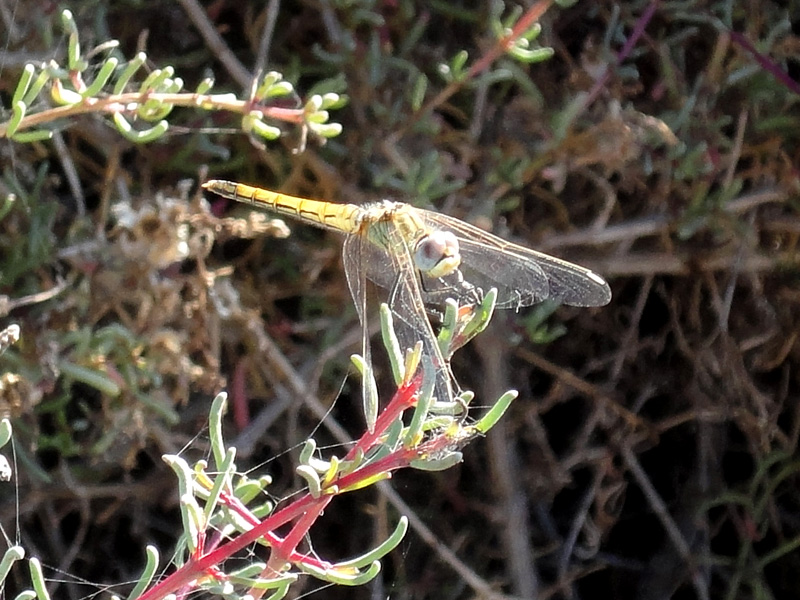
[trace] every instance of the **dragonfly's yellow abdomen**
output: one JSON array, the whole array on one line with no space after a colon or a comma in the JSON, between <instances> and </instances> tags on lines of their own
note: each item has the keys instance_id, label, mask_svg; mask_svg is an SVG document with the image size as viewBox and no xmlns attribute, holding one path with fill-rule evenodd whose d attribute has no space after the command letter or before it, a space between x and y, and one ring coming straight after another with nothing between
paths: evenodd
<instances>
[{"instance_id":1,"label":"dragonfly's yellow abdomen","mask_svg":"<svg viewBox=\"0 0 800 600\"><path fill-rule=\"evenodd\" d=\"M359 216L363 210L357 206L348 204L338 204L297 197L247 185L223 180L211 180L202 185L203 187L223 197L266 208L275 212L285 214L314 225L320 226L347 234L358 232L361 226L361 220Z\"/></svg>"}]
</instances>

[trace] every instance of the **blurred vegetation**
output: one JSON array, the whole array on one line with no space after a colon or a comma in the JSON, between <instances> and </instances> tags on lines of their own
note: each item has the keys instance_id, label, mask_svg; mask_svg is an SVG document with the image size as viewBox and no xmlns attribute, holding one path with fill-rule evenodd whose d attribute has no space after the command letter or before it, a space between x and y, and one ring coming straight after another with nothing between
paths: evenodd
<instances>
[{"instance_id":1,"label":"blurred vegetation","mask_svg":"<svg viewBox=\"0 0 800 600\"><path fill-rule=\"evenodd\" d=\"M99 586L132 580L141 568L145 543L156 543L167 555L180 524L173 479L158 457L182 451L195 460L209 451L201 431L215 392L229 390L239 461L274 475L273 493L297 488L291 452L320 422L320 407L355 436L361 429L358 378L346 377L360 334L340 263L341 238L283 222L196 192L205 173L324 200L359 203L387 196L440 210L591 268L609 278L615 296L610 306L591 310L545 307L496 316L489 329L453 359L456 378L486 403L515 386L521 397L484 443L473 444L460 468L428 476L398 476L393 484L442 545L436 549L411 532L373 588L319 591L327 597L471 598L489 593L546 598L778 598L796 595L800 534L797 514L800 371L800 7L797 2L581 2L545 10L538 39L495 56L497 35L528 13L499 3L328 0L320 2L115 2L79 0L70 4L85 52L114 38L121 57L147 52L146 72L171 65L191 90L214 72L216 88L247 98L253 70L279 71L296 92L277 106L299 110L313 94L344 93L348 103L334 113L344 132L326 143L300 125L278 121L279 141L243 134L240 114L178 106L169 116L169 130L150 144L135 144L98 113L55 121L53 141L0 141L0 328L17 323L21 340L0 355L0 399L15 424L19 503L10 487L3 487L2 526L43 561L53 596L84 597L81 578ZM67 60L70 48L56 5L22 1L0 11L4 43L0 59L0 95L6 123L25 64ZM320 554L344 559L381 538L397 514L384 497L367 494L326 514L314 541ZM49 108L45 93L28 110Z\"/></svg>"}]
</instances>

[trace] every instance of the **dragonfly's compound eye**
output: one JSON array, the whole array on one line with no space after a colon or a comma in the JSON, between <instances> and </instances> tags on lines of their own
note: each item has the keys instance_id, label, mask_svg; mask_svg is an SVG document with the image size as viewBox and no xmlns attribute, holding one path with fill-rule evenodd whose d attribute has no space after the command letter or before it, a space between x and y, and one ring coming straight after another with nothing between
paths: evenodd
<instances>
[{"instance_id":1,"label":"dragonfly's compound eye","mask_svg":"<svg viewBox=\"0 0 800 600\"><path fill-rule=\"evenodd\" d=\"M436 278L447 276L452 273L459 267L461 260L458 241L455 235L447 231L436 230L421 239L417 245L414 256L414 261L417 268L429 277Z\"/></svg>"}]
</instances>

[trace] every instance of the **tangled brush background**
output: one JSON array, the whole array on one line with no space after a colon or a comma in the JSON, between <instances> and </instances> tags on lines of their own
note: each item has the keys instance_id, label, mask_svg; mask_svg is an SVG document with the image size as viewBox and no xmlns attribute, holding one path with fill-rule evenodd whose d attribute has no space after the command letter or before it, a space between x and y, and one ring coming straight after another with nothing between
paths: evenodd
<instances>
[{"instance_id":1,"label":"tangled brush background","mask_svg":"<svg viewBox=\"0 0 800 600\"><path fill-rule=\"evenodd\" d=\"M454 358L453 371L486 405L512 386L521 396L487 440L471 445L459 467L438 474L402 474L392 483L439 545L412 530L372 587L318 591L326 597L457 598L715 598L788 597L798 589L800 524L797 520L800 334L800 147L800 10L795 2L579 2L570 7L546 6L535 44L553 49L552 57L528 63L507 54L494 55L496 25L529 13L487 3L368 2L252 2L111 2L82 0L71 5L85 51L114 38L127 58L146 50L149 70L171 64L191 89L214 69L216 88L247 98L250 73L259 65L282 73L299 95L283 100L289 108L317 91L346 94L348 103L332 112L343 133L326 141L292 122L275 122L283 135L275 142L242 132L240 115L181 106L169 115L169 132L144 145L127 140L103 114L88 113L53 122L54 141L17 142L3 137L0 197L0 234L0 325L19 323L22 340L0 356L0 398L16 427L18 503L13 486L3 486L2 525L46 565L54 596L77 598L138 576L147 542L169 554L180 526L174 480L158 457L166 452L202 457L208 448L202 433L210 401L223 388L232 396L228 427L242 463L271 473L276 497L298 488L291 451L320 424L308 401L316 397L353 436L361 430L359 385L348 364L361 339L340 263L340 238L263 215L196 192L204 166L214 175L329 201L363 202L388 197L445 212L537 249L583 264L608 278L615 295L609 307L587 310L546 306L496 316L490 328ZM8 109L25 63L64 59L69 47L54 4L3 2L0 96ZM327 511L314 539L315 552L344 559L381 537L397 512L378 493L366 492ZM382 394L391 391L386 364L377 362ZM204 27L220 35L223 45L212 45ZM48 108L46 93L29 111Z\"/></svg>"}]
</instances>

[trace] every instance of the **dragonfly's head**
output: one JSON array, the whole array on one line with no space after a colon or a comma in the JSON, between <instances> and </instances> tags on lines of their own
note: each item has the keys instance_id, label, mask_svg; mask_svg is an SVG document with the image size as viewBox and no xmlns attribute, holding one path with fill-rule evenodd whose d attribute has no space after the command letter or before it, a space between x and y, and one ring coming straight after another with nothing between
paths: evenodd
<instances>
[{"instance_id":1,"label":"dragonfly's head","mask_svg":"<svg viewBox=\"0 0 800 600\"><path fill-rule=\"evenodd\" d=\"M454 272L459 266L461 261L458 240L454 234L448 231L436 230L421 238L417 244L414 255L415 266L427 276L434 278L444 277Z\"/></svg>"}]
</instances>

